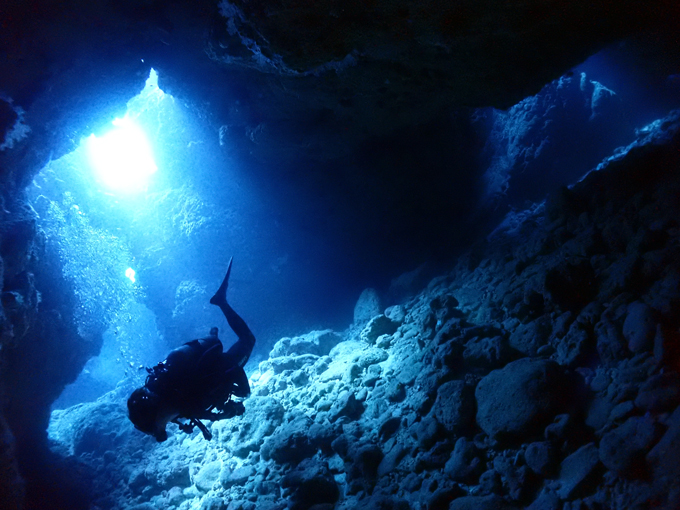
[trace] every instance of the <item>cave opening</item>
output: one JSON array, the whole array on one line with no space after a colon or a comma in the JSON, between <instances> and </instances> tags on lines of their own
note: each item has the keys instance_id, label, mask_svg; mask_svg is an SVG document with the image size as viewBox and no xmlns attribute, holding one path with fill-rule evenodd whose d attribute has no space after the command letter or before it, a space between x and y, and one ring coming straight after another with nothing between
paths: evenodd
<instances>
[{"instance_id":1,"label":"cave opening","mask_svg":"<svg viewBox=\"0 0 680 510\"><path fill-rule=\"evenodd\" d=\"M76 150L48 164L37 174L28 190L30 203L38 215L38 225L44 234L45 249L58 260L58 267L77 300L74 317L80 337L95 345L94 356L87 360L77 379L67 386L53 405L54 410L94 400L124 382L126 388L139 384L147 374L144 368L162 360L169 350L189 339L205 335L198 327L213 323L205 298L209 277L201 272L216 259L229 257L229 247L238 243L226 236L224 249L206 249L215 229L234 231L233 217L238 206L233 196L205 193L205 180L214 181L217 168L207 162L198 121L170 95L159 89L157 72L152 68L141 92L128 101L125 115L99 127L100 134L84 138ZM233 209L220 215L214 213L217 197L229 200ZM171 324L159 327L159 311L169 308ZM178 287L170 296L160 294L167 286ZM233 293L239 294L237 282Z\"/></svg>"}]
</instances>

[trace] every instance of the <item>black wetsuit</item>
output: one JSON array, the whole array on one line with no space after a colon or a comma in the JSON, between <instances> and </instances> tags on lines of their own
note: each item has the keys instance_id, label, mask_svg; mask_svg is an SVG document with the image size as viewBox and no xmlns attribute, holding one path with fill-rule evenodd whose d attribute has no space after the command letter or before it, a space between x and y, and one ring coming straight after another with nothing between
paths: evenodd
<instances>
[{"instance_id":1,"label":"black wetsuit","mask_svg":"<svg viewBox=\"0 0 680 510\"><path fill-rule=\"evenodd\" d=\"M232 396L245 397L249 395L250 389L244 367L249 358L255 343L255 337L241 317L227 303L226 296L232 264L231 259L224 280L210 302L220 308L239 340L225 353L217 334L217 328L213 328L208 337L191 341L173 350L165 360L151 369L144 386L133 391L127 403L129 418L137 429L156 438L160 442L167 440L166 426L169 421L177 423L182 431L191 432L196 425L208 440L213 436L200 420L219 420L243 414L245 409L242 403L230 401ZM190 421L182 423L182 418Z\"/></svg>"},{"instance_id":2,"label":"black wetsuit","mask_svg":"<svg viewBox=\"0 0 680 510\"><path fill-rule=\"evenodd\" d=\"M192 340L173 350L164 361L155 366L147 379L145 386L160 397L166 403L171 405L178 410L179 416L184 418L215 419L231 417L211 412L213 408L223 412L227 412L225 405L232 396L245 397L250 394L248 379L243 368L250 357L255 341L254 336L244 321L226 302L216 303L225 315L230 326L238 336L237 342L225 353L221 342L216 334L200 339Z\"/></svg>"}]
</instances>

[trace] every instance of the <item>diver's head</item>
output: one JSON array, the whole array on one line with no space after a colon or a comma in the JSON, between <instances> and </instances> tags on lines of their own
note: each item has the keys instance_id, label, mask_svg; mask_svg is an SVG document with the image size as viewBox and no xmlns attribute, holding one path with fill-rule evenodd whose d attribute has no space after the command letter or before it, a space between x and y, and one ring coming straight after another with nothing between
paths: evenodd
<instances>
[{"instance_id":1,"label":"diver's head","mask_svg":"<svg viewBox=\"0 0 680 510\"><path fill-rule=\"evenodd\" d=\"M146 434L152 435L160 442L167 440L167 433L165 430L165 423L161 423L161 405L159 396L145 386L135 390L130 397L127 402L129 417L136 429Z\"/></svg>"}]
</instances>

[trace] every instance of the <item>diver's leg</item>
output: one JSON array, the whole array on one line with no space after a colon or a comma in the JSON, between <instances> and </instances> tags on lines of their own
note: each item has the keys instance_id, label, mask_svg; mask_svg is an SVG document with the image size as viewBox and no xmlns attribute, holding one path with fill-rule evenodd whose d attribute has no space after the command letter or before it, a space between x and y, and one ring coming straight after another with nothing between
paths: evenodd
<instances>
[{"instance_id":1,"label":"diver's leg","mask_svg":"<svg viewBox=\"0 0 680 510\"><path fill-rule=\"evenodd\" d=\"M231 257L229 262L227 271L222 283L217 291L214 295L210 300L210 303L221 307L221 303L226 303L226 294L228 286L228 282L230 275L233 259L233 257Z\"/></svg>"},{"instance_id":2,"label":"diver's leg","mask_svg":"<svg viewBox=\"0 0 680 510\"><path fill-rule=\"evenodd\" d=\"M229 349L223 356L224 362L226 367L231 367L235 366L244 367L250 356L255 344L255 337L241 317L237 315L229 305L225 303L225 307L221 307L224 312L231 327L238 336L237 342L229 348ZM226 307L229 311L224 311Z\"/></svg>"},{"instance_id":3,"label":"diver's leg","mask_svg":"<svg viewBox=\"0 0 680 510\"><path fill-rule=\"evenodd\" d=\"M227 302L226 295L233 258L230 260L226 275L219 289L211 299L210 303L220 307L231 328L238 337L238 341L229 350L225 355L229 359L233 360L234 364L241 366L245 365L251 353L255 343L255 337L245 322L231 307Z\"/></svg>"}]
</instances>

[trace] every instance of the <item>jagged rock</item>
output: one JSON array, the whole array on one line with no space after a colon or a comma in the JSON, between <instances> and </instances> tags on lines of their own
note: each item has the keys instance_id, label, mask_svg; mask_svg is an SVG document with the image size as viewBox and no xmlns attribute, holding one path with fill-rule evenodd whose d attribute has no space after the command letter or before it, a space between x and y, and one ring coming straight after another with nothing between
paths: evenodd
<instances>
[{"instance_id":1,"label":"jagged rock","mask_svg":"<svg viewBox=\"0 0 680 510\"><path fill-rule=\"evenodd\" d=\"M396 432L399 427L401 423L401 417L391 417L383 422L378 431L380 437L384 440L388 439Z\"/></svg>"},{"instance_id":2,"label":"jagged rock","mask_svg":"<svg viewBox=\"0 0 680 510\"><path fill-rule=\"evenodd\" d=\"M412 429L412 432L418 442L419 447L424 450L429 450L434 445L441 433L442 426L440 424L433 416L429 415L418 421Z\"/></svg>"},{"instance_id":3,"label":"jagged rock","mask_svg":"<svg viewBox=\"0 0 680 510\"><path fill-rule=\"evenodd\" d=\"M428 510L448 510L449 506L452 501L465 495L465 491L460 487L454 484L453 486L437 489L430 498L427 506Z\"/></svg>"},{"instance_id":4,"label":"jagged rock","mask_svg":"<svg viewBox=\"0 0 680 510\"><path fill-rule=\"evenodd\" d=\"M250 452L259 451L266 438L270 436L282 422L285 411L283 407L276 399L269 397L250 397L247 402L245 414L240 422L232 420L217 422L213 427L213 433L217 442L235 455L241 458L246 458Z\"/></svg>"},{"instance_id":5,"label":"jagged rock","mask_svg":"<svg viewBox=\"0 0 680 510\"><path fill-rule=\"evenodd\" d=\"M395 443L393 447L389 451L380 462L377 473L378 477L381 478L393 471L400 462L409 452L409 448L399 443Z\"/></svg>"},{"instance_id":6,"label":"jagged rock","mask_svg":"<svg viewBox=\"0 0 680 510\"><path fill-rule=\"evenodd\" d=\"M243 486L249 478L256 474L256 469L252 466L244 466L234 469L230 469L226 464L222 464L222 469L219 475L219 483L226 489L235 486Z\"/></svg>"},{"instance_id":7,"label":"jagged rock","mask_svg":"<svg viewBox=\"0 0 680 510\"><path fill-rule=\"evenodd\" d=\"M571 325L566 335L558 344L554 358L561 366L572 367L587 364L587 360L594 355L597 345L589 328L585 327L582 323L575 321Z\"/></svg>"},{"instance_id":8,"label":"jagged rock","mask_svg":"<svg viewBox=\"0 0 680 510\"><path fill-rule=\"evenodd\" d=\"M437 345L443 344L453 338L460 336L462 333L462 328L464 324L463 320L459 318L452 318L445 322L438 330L435 335L434 340L434 344Z\"/></svg>"},{"instance_id":9,"label":"jagged rock","mask_svg":"<svg viewBox=\"0 0 680 510\"><path fill-rule=\"evenodd\" d=\"M395 323L399 324L403 323L406 315L406 312L403 305L395 305L390 307L385 310L384 315Z\"/></svg>"},{"instance_id":10,"label":"jagged rock","mask_svg":"<svg viewBox=\"0 0 680 510\"><path fill-rule=\"evenodd\" d=\"M377 381L381 379L382 369L378 364L369 366L363 379L362 384L367 387L374 387Z\"/></svg>"},{"instance_id":11,"label":"jagged rock","mask_svg":"<svg viewBox=\"0 0 680 510\"><path fill-rule=\"evenodd\" d=\"M353 421L357 419L364 413L364 404L357 399L354 393L344 390L337 398L337 399L330 409L329 419L333 422L342 417L346 417Z\"/></svg>"},{"instance_id":12,"label":"jagged rock","mask_svg":"<svg viewBox=\"0 0 680 510\"><path fill-rule=\"evenodd\" d=\"M602 320L595 325L595 334L597 338L597 351L600 358L605 364L612 364L623 359L627 354L627 352L623 336L614 322L603 314Z\"/></svg>"},{"instance_id":13,"label":"jagged rock","mask_svg":"<svg viewBox=\"0 0 680 510\"><path fill-rule=\"evenodd\" d=\"M395 368L397 368L396 372L394 376L396 381L406 386L411 386L414 382L423 369L423 364L419 362L419 357L416 353L416 355L409 356Z\"/></svg>"},{"instance_id":14,"label":"jagged rock","mask_svg":"<svg viewBox=\"0 0 680 510\"><path fill-rule=\"evenodd\" d=\"M504 492L511 501L525 500L530 487L530 482L535 478L527 466L520 463L521 456L510 450L494 457L492 464L494 469L501 477Z\"/></svg>"},{"instance_id":15,"label":"jagged rock","mask_svg":"<svg viewBox=\"0 0 680 510\"><path fill-rule=\"evenodd\" d=\"M392 382L388 383L385 393L385 397L392 403L399 403L403 402L406 398L407 394L405 385L397 380L393 380Z\"/></svg>"},{"instance_id":16,"label":"jagged rock","mask_svg":"<svg viewBox=\"0 0 680 510\"><path fill-rule=\"evenodd\" d=\"M495 494L499 493L502 489L502 484L500 475L495 469L491 468L481 474L478 482L481 494Z\"/></svg>"},{"instance_id":17,"label":"jagged rock","mask_svg":"<svg viewBox=\"0 0 680 510\"><path fill-rule=\"evenodd\" d=\"M449 505L448 510L510 510L514 507L508 503L499 496L495 495L491 495L487 496L466 496L456 499Z\"/></svg>"},{"instance_id":18,"label":"jagged rock","mask_svg":"<svg viewBox=\"0 0 680 510\"><path fill-rule=\"evenodd\" d=\"M445 466L449 459L453 445L447 438L445 440L437 442L429 451L417 453L415 467L416 472L435 470Z\"/></svg>"},{"instance_id":19,"label":"jagged rock","mask_svg":"<svg viewBox=\"0 0 680 510\"><path fill-rule=\"evenodd\" d=\"M365 507L368 510L409 510L412 508L406 500L393 496L388 496L381 494L371 496ZM333 510L329 508L330 509L313 509L316 510Z\"/></svg>"},{"instance_id":20,"label":"jagged rock","mask_svg":"<svg viewBox=\"0 0 680 510\"><path fill-rule=\"evenodd\" d=\"M552 300L565 311L570 310L572 311L581 309L587 304L596 296L598 291L596 275L592 267L588 261L571 262L566 262L557 267L552 269L546 274L545 281L545 288L549 293Z\"/></svg>"},{"instance_id":21,"label":"jagged rock","mask_svg":"<svg viewBox=\"0 0 680 510\"><path fill-rule=\"evenodd\" d=\"M204 492L210 491L215 483L220 479L222 468L222 460L217 460L205 464L192 476L191 481L200 490Z\"/></svg>"},{"instance_id":22,"label":"jagged rock","mask_svg":"<svg viewBox=\"0 0 680 510\"><path fill-rule=\"evenodd\" d=\"M627 315L623 327L623 335L628 343L628 347L632 353L637 353L650 350L652 346L656 330L656 325L653 319L651 310L649 306L640 302L634 302L629 305Z\"/></svg>"},{"instance_id":23,"label":"jagged rock","mask_svg":"<svg viewBox=\"0 0 680 510\"><path fill-rule=\"evenodd\" d=\"M483 368L487 370L504 367L512 358L512 352L508 340L502 336L496 336L492 337L475 337L466 343L462 355L466 366Z\"/></svg>"},{"instance_id":24,"label":"jagged rock","mask_svg":"<svg viewBox=\"0 0 680 510\"><path fill-rule=\"evenodd\" d=\"M279 357L271 358L260 363L259 369L261 373L264 373L271 369L276 374L280 374L288 370L298 370L302 368L313 366L318 360L320 357L310 354L297 355L299 356L289 355Z\"/></svg>"},{"instance_id":25,"label":"jagged rock","mask_svg":"<svg viewBox=\"0 0 680 510\"><path fill-rule=\"evenodd\" d=\"M473 391L464 381L450 381L441 385L438 390L436 399L432 409L432 412L439 423L452 435L458 435L462 434L469 429L474 420L475 408L475 403Z\"/></svg>"},{"instance_id":26,"label":"jagged rock","mask_svg":"<svg viewBox=\"0 0 680 510\"><path fill-rule=\"evenodd\" d=\"M304 459L312 456L316 453L316 449L311 443L308 436L307 430L310 425L308 419L300 418L288 423L280 426L276 432L265 440L261 449L262 457L266 460L271 459L280 464L298 464Z\"/></svg>"},{"instance_id":27,"label":"jagged rock","mask_svg":"<svg viewBox=\"0 0 680 510\"><path fill-rule=\"evenodd\" d=\"M471 484L476 480L484 469L483 456L483 452L471 441L461 436L456 442L455 446L450 458L445 466L445 471L452 480L458 482Z\"/></svg>"},{"instance_id":28,"label":"jagged rock","mask_svg":"<svg viewBox=\"0 0 680 510\"><path fill-rule=\"evenodd\" d=\"M581 491L586 491L596 487L598 480L598 466L600 462L599 458L598 449L593 442L583 446L562 461L558 479L561 485L557 492L561 499L571 499Z\"/></svg>"},{"instance_id":29,"label":"jagged rock","mask_svg":"<svg viewBox=\"0 0 680 510\"><path fill-rule=\"evenodd\" d=\"M544 428L564 405L563 387L564 379L560 367L553 361L527 359L514 361L502 369L493 371L478 383L475 393L477 404L477 422L486 433L493 437L527 438Z\"/></svg>"},{"instance_id":30,"label":"jagged rock","mask_svg":"<svg viewBox=\"0 0 680 510\"><path fill-rule=\"evenodd\" d=\"M288 472L282 479L281 488L290 489L290 510L307 510L319 505L327 504L332 505L338 500L339 494L338 486L327 465L308 459L300 463L295 469Z\"/></svg>"},{"instance_id":31,"label":"jagged rock","mask_svg":"<svg viewBox=\"0 0 680 510\"><path fill-rule=\"evenodd\" d=\"M363 352L357 361L359 366L364 369L376 364L380 363L388 359L389 355L385 350L376 347L374 348L370 348Z\"/></svg>"},{"instance_id":32,"label":"jagged rock","mask_svg":"<svg viewBox=\"0 0 680 510\"><path fill-rule=\"evenodd\" d=\"M382 310L379 297L375 289L367 288L361 294L354 308L354 324L358 326L363 326L367 323L374 317L380 314Z\"/></svg>"},{"instance_id":33,"label":"jagged rock","mask_svg":"<svg viewBox=\"0 0 680 510\"><path fill-rule=\"evenodd\" d=\"M557 456L555 451L551 443L547 441L533 442L527 446L524 457L528 467L535 473L545 477L549 477L555 473Z\"/></svg>"},{"instance_id":34,"label":"jagged rock","mask_svg":"<svg viewBox=\"0 0 680 510\"><path fill-rule=\"evenodd\" d=\"M543 490L539 495L525 510L560 510L562 507L561 502L558 496L553 491Z\"/></svg>"},{"instance_id":35,"label":"jagged rock","mask_svg":"<svg viewBox=\"0 0 680 510\"><path fill-rule=\"evenodd\" d=\"M200 510L226 510L227 506L225 502L221 498L213 497L205 497L201 502Z\"/></svg>"},{"instance_id":36,"label":"jagged rock","mask_svg":"<svg viewBox=\"0 0 680 510\"><path fill-rule=\"evenodd\" d=\"M599 458L606 467L623 476L635 476L639 478L644 476L644 457L652 444L657 438L657 425L649 415L644 417L631 417L622 424L603 435L599 444Z\"/></svg>"},{"instance_id":37,"label":"jagged rock","mask_svg":"<svg viewBox=\"0 0 680 510\"><path fill-rule=\"evenodd\" d=\"M369 344L375 344L377 338L383 335L391 335L396 332L398 325L384 315L378 315L373 317L362 331L360 335L361 340Z\"/></svg>"},{"instance_id":38,"label":"jagged rock","mask_svg":"<svg viewBox=\"0 0 680 510\"><path fill-rule=\"evenodd\" d=\"M538 349L546 343L552 331L552 322L549 316L546 315L527 323L518 326L509 337L509 346L527 356L536 356Z\"/></svg>"},{"instance_id":39,"label":"jagged rock","mask_svg":"<svg viewBox=\"0 0 680 510\"><path fill-rule=\"evenodd\" d=\"M311 444L325 452L330 451L332 443L337 437L339 433L336 427L332 426L329 422L320 423L318 421L310 426L308 433Z\"/></svg>"},{"instance_id":40,"label":"jagged rock","mask_svg":"<svg viewBox=\"0 0 680 510\"><path fill-rule=\"evenodd\" d=\"M635 400L635 406L644 411L659 412L671 411L678 402L680 398L680 374L674 371L670 371L659 374L655 374L642 384Z\"/></svg>"},{"instance_id":41,"label":"jagged rock","mask_svg":"<svg viewBox=\"0 0 680 510\"><path fill-rule=\"evenodd\" d=\"M282 356L301 355L312 354L316 356L323 356L329 354L332 348L343 340L342 336L329 329L320 331L313 331L307 334L300 336L291 338L285 337L279 340L274 346L270 354L270 358L276 358Z\"/></svg>"},{"instance_id":42,"label":"jagged rock","mask_svg":"<svg viewBox=\"0 0 680 510\"><path fill-rule=\"evenodd\" d=\"M350 478L358 481L366 490L370 490L374 487L377 480L379 466L382 460L384 455L381 449L376 445L365 445L357 449L354 453L350 473Z\"/></svg>"},{"instance_id":43,"label":"jagged rock","mask_svg":"<svg viewBox=\"0 0 680 510\"><path fill-rule=\"evenodd\" d=\"M459 301L453 295L447 294L449 295L437 296L429 304L430 308L434 313L438 325L440 325L445 323L452 318L459 318L463 316L462 311L458 309Z\"/></svg>"}]
</instances>

